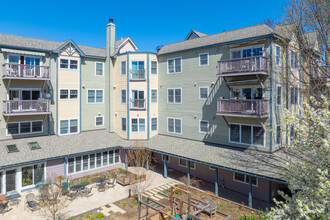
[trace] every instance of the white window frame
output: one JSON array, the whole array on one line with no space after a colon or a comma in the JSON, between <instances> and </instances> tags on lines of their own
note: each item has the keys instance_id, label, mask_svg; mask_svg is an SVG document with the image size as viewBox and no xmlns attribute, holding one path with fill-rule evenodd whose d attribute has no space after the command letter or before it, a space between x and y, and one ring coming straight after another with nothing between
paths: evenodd
<instances>
[{"instance_id":1,"label":"white window frame","mask_svg":"<svg viewBox=\"0 0 330 220\"><path fill-rule=\"evenodd\" d=\"M127 132L127 118L125 117L121 117L121 131L123 132ZM125 118L126 124L126 130L123 130L122 127L123 123L122 122L123 118Z\"/></svg>"},{"instance_id":2,"label":"white window frame","mask_svg":"<svg viewBox=\"0 0 330 220\"><path fill-rule=\"evenodd\" d=\"M121 61L120 70L122 76L126 75L127 73L127 61L124 60L124 61ZM124 63L125 62L125 73L122 72L122 66L123 64L121 63Z\"/></svg>"},{"instance_id":3,"label":"white window frame","mask_svg":"<svg viewBox=\"0 0 330 220\"><path fill-rule=\"evenodd\" d=\"M58 66L60 70L64 70L75 71L79 71L80 69L80 61L79 59L75 59L71 58L60 57L59 60L58 65L60 66ZM68 68L61 68L61 61L62 59L67 60L68 60ZM71 69L70 66L71 60L77 61L77 69Z\"/></svg>"},{"instance_id":4,"label":"white window frame","mask_svg":"<svg viewBox=\"0 0 330 220\"><path fill-rule=\"evenodd\" d=\"M188 160L187 160L180 158L179 157L178 164L179 166L187 168L188 166L187 167ZM189 168L195 170L196 167L195 162L191 161L190 160L190 165L192 163L193 165L194 166ZM181 164L180 163L181 159L182 160L186 161L186 165L185 166Z\"/></svg>"},{"instance_id":5,"label":"white window frame","mask_svg":"<svg viewBox=\"0 0 330 220\"><path fill-rule=\"evenodd\" d=\"M182 120L182 118L179 118L167 117L167 133L174 134L182 135L183 130L183 126L182 125L183 125ZM181 131L180 133L175 132L175 121L176 119L181 121ZM169 126L168 125L168 121L169 119L173 119L174 121L174 131L172 132L170 132L168 128Z\"/></svg>"},{"instance_id":6,"label":"white window frame","mask_svg":"<svg viewBox=\"0 0 330 220\"><path fill-rule=\"evenodd\" d=\"M199 100L208 100L209 94L209 87L205 86L201 86L203 87L199 87ZM207 98L201 98L201 89L202 89L205 88L207 89Z\"/></svg>"},{"instance_id":7,"label":"white window frame","mask_svg":"<svg viewBox=\"0 0 330 220\"><path fill-rule=\"evenodd\" d=\"M80 123L79 118L72 118L68 119L60 119L58 123L59 123L59 127L58 134L60 136L68 135L79 134L80 132ZM61 121L65 121L67 120L68 122L68 133L64 134L61 134L61 125L60 127ZM73 120L77 120L77 132L71 133L70 131L71 123L70 121Z\"/></svg>"},{"instance_id":8,"label":"white window frame","mask_svg":"<svg viewBox=\"0 0 330 220\"><path fill-rule=\"evenodd\" d=\"M183 70L182 65L182 57L176 57L172 58L168 58L167 61L167 74L178 74L182 73L182 68ZM175 69L175 59L180 59L181 72L180 70L180 72L176 72ZM174 62L174 72L172 73L169 72L169 67L168 62L169 60L173 60Z\"/></svg>"},{"instance_id":9,"label":"white window frame","mask_svg":"<svg viewBox=\"0 0 330 220\"><path fill-rule=\"evenodd\" d=\"M182 104L183 97L182 88L167 88L167 104ZM175 90L176 90L179 89L181 90L181 100L180 102L176 102L175 99ZM169 102L169 90L173 90L173 102Z\"/></svg>"},{"instance_id":10,"label":"white window frame","mask_svg":"<svg viewBox=\"0 0 330 220\"><path fill-rule=\"evenodd\" d=\"M199 53L199 64L200 68L202 66L209 66L209 52L205 52L203 53ZM207 55L207 64L201 64L201 55Z\"/></svg>"},{"instance_id":11,"label":"white window frame","mask_svg":"<svg viewBox=\"0 0 330 220\"><path fill-rule=\"evenodd\" d=\"M282 54L282 47L280 45L276 44L274 45L275 47L275 54L274 52L275 58L275 65L280 66L282 65L282 58L281 60ZM277 48L280 48L280 53L278 56L277 52ZM277 57L279 57L279 62L277 65Z\"/></svg>"},{"instance_id":12,"label":"white window frame","mask_svg":"<svg viewBox=\"0 0 330 220\"><path fill-rule=\"evenodd\" d=\"M71 88L60 88L59 91L60 89L58 96L59 100L67 101L69 100L73 101L71 100L79 100L80 96L79 98L79 89ZM66 99L61 98L61 90L68 90L68 98ZM77 90L77 97L76 99L72 99L70 98L71 92L71 90Z\"/></svg>"},{"instance_id":13,"label":"white window frame","mask_svg":"<svg viewBox=\"0 0 330 220\"><path fill-rule=\"evenodd\" d=\"M249 49L253 50L255 48L259 48L261 47L263 52L262 56L265 56L265 48L264 44L259 44L257 45L249 46L232 49L230 49L230 59L234 59L232 57L232 52L239 51L240 51L240 58L236 58L239 59L243 58L243 50ZM254 57L256 56L251 56Z\"/></svg>"},{"instance_id":14,"label":"white window frame","mask_svg":"<svg viewBox=\"0 0 330 220\"><path fill-rule=\"evenodd\" d=\"M298 99L299 97L299 93L298 86L290 86L290 96L289 94L290 100L290 104L291 106L295 106L298 105L299 101ZM293 103L292 102L292 89L293 87L295 91L294 92L294 96L297 101Z\"/></svg>"},{"instance_id":15,"label":"white window frame","mask_svg":"<svg viewBox=\"0 0 330 220\"><path fill-rule=\"evenodd\" d=\"M16 179L19 178L20 178L21 185L20 186L20 190L30 189L36 186L34 178L34 166L40 164L44 164L44 182L48 181L47 180L47 167L45 162L41 162L43 163L36 163L25 165L20 167L20 170L22 170L22 168L27 167L31 167L31 166L33 167L32 172L33 179L33 183L32 185L24 186L23 187L23 182L21 182L23 177L23 176L22 172L21 175L17 175L18 173L16 170ZM1 176L1 171L0 174ZM1 182L0 184L2 184Z\"/></svg>"},{"instance_id":16,"label":"white window frame","mask_svg":"<svg viewBox=\"0 0 330 220\"><path fill-rule=\"evenodd\" d=\"M283 100L283 90L282 85L277 85L276 90L276 105L278 106L282 106ZM280 99L280 105L278 102L278 96L279 98L278 93L278 89L281 88L281 92L280 97L281 101Z\"/></svg>"},{"instance_id":17,"label":"white window frame","mask_svg":"<svg viewBox=\"0 0 330 220\"><path fill-rule=\"evenodd\" d=\"M158 62L155 60L151 60L150 63L150 74L153 75L158 75ZM156 68L156 73L152 73L152 62L156 62L156 66L157 70Z\"/></svg>"},{"instance_id":18,"label":"white window frame","mask_svg":"<svg viewBox=\"0 0 330 220\"><path fill-rule=\"evenodd\" d=\"M290 68L295 69L293 70L297 70L299 67L299 65L298 52L292 49L290 51ZM297 66L293 66L292 63L292 53L295 53L296 54L296 58L295 62L297 63Z\"/></svg>"},{"instance_id":19,"label":"white window frame","mask_svg":"<svg viewBox=\"0 0 330 220\"><path fill-rule=\"evenodd\" d=\"M253 144L253 127L259 127L263 129L262 126L258 125L250 124L242 124L234 123L230 123L228 129L229 133L228 138L229 136L229 143L241 144L242 145L250 146L265 147L266 141L266 134L265 130L263 135L264 136L263 145L257 145ZM241 130L242 125L245 126L250 126L251 128L251 144L242 143L241 140L242 142L242 137L241 133L242 129ZM233 141L231 141L231 125L239 125L240 127L240 140L239 142Z\"/></svg>"},{"instance_id":20,"label":"white window frame","mask_svg":"<svg viewBox=\"0 0 330 220\"><path fill-rule=\"evenodd\" d=\"M132 117L130 123L131 121L131 127L130 125L131 129L131 133L143 133L147 132L147 121L145 117ZM146 130L141 132L139 128L140 126L140 120L138 119L144 119L145 123L145 129L143 130ZM133 131L132 129L133 125L132 127L132 121L133 119L137 119L137 131Z\"/></svg>"},{"instance_id":21,"label":"white window frame","mask_svg":"<svg viewBox=\"0 0 330 220\"><path fill-rule=\"evenodd\" d=\"M6 136L14 136L23 135L34 134L43 133L43 127L44 125L42 120L34 120L30 121L26 121L8 122L6 125ZM13 124L16 123L18 124L18 134L9 134L8 129L8 124ZM20 128L20 124L22 123L26 123L29 122L30 124L30 128L31 132L27 133L21 133L20 130L21 130ZM41 122L41 131L36 132L32 132L32 122Z\"/></svg>"},{"instance_id":22,"label":"white window frame","mask_svg":"<svg viewBox=\"0 0 330 220\"><path fill-rule=\"evenodd\" d=\"M103 127L104 125L104 116L95 116L95 127ZM96 124L97 118L102 118L102 123L103 124L99 125Z\"/></svg>"},{"instance_id":23,"label":"white window frame","mask_svg":"<svg viewBox=\"0 0 330 220\"><path fill-rule=\"evenodd\" d=\"M121 102L120 100L121 104L127 104L127 90L125 89L121 89L121 93L120 96ZM122 92L125 91L125 95L126 93L125 98L126 102L122 102Z\"/></svg>"},{"instance_id":24,"label":"white window frame","mask_svg":"<svg viewBox=\"0 0 330 220\"><path fill-rule=\"evenodd\" d=\"M249 185L249 182L245 182L249 175L243 174L241 175L244 175L244 179L245 181L236 180L235 177L235 173L237 172L233 172L233 181ZM256 177L255 176L256 180L256 184L253 184L251 180L252 186L257 187L258 187L258 178Z\"/></svg>"},{"instance_id":25,"label":"white window frame","mask_svg":"<svg viewBox=\"0 0 330 220\"><path fill-rule=\"evenodd\" d=\"M206 134L208 134L209 130L209 121L207 120L199 120L199 133ZM201 122L207 122L207 132L201 131Z\"/></svg>"},{"instance_id":26,"label":"white window frame","mask_svg":"<svg viewBox=\"0 0 330 220\"><path fill-rule=\"evenodd\" d=\"M158 89L156 88L151 88L150 91L150 103L157 104L158 102ZM157 99L156 102L152 102L152 90L156 90L157 97L155 98ZM181 95L182 97L182 94Z\"/></svg>"},{"instance_id":27,"label":"white window frame","mask_svg":"<svg viewBox=\"0 0 330 220\"><path fill-rule=\"evenodd\" d=\"M103 104L104 102L104 89L87 89L86 98L86 103L89 104ZM88 102L88 92L94 90L94 94L95 94L94 98L94 102ZM102 102L96 102L96 100L97 94L96 96L96 91L102 91Z\"/></svg>"},{"instance_id":28,"label":"white window frame","mask_svg":"<svg viewBox=\"0 0 330 220\"><path fill-rule=\"evenodd\" d=\"M150 120L150 131L153 132L157 132L158 130L158 117L151 117ZM157 121L157 126L156 130L152 130L152 119L156 119Z\"/></svg>"},{"instance_id":29,"label":"white window frame","mask_svg":"<svg viewBox=\"0 0 330 220\"><path fill-rule=\"evenodd\" d=\"M101 77L104 76L104 63L102 62L95 62L95 76ZM97 64L102 64L102 75L97 75Z\"/></svg>"}]
</instances>

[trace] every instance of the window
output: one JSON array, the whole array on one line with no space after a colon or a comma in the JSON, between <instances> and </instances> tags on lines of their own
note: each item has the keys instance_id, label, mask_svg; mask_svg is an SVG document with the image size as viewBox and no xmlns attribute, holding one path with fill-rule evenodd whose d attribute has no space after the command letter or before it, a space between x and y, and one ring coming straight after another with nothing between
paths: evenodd
<instances>
[{"instance_id":1,"label":"window","mask_svg":"<svg viewBox=\"0 0 330 220\"><path fill-rule=\"evenodd\" d=\"M200 120L199 131L201 133L208 133L209 129L209 121L205 120Z\"/></svg>"},{"instance_id":2,"label":"window","mask_svg":"<svg viewBox=\"0 0 330 220\"><path fill-rule=\"evenodd\" d=\"M249 184L249 176L247 175L234 172L234 181L245 183ZM257 186L257 178L252 176L251 177L251 181L252 185Z\"/></svg>"},{"instance_id":3,"label":"window","mask_svg":"<svg viewBox=\"0 0 330 220\"><path fill-rule=\"evenodd\" d=\"M278 85L277 88L277 105L280 106L282 105L282 86Z\"/></svg>"},{"instance_id":4,"label":"window","mask_svg":"<svg viewBox=\"0 0 330 220\"><path fill-rule=\"evenodd\" d=\"M87 102L90 103L103 103L103 90L88 90L87 93L88 93L87 96L88 94L87 100L88 98Z\"/></svg>"},{"instance_id":5,"label":"window","mask_svg":"<svg viewBox=\"0 0 330 220\"><path fill-rule=\"evenodd\" d=\"M78 99L78 90L76 89L60 89L60 99L63 100L70 100L68 99L73 100Z\"/></svg>"},{"instance_id":6,"label":"window","mask_svg":"<svg viewBox=\"0 0 330 220\"><path fill-rule=\"evenodd\" d=\"M132 132L145 132L145 118L132 118Z\"/></svg>"},{"instance_id":7,"label":"window","mask_svg":"<svg viewBox=\"0 0 330 220\"><path fill-rule=\"evenodd\" d=\"M88 170L89 165L88 161L89 163L89 156L88 155L84 155L83 158L83 169L84 171Z\"/></svg>"},{"instance_id":8,"label":"window","mask_svg":"<svg viewBox=\"0 0 330 220\"><path fill-rule=\"evenodd\" d=\"M275 53L276 65L281 66L281 47L277 45L275 47Z\"/></svg>"},{"instance_id":9,"label":"window","mask_svg":"<svg viewBox=\"0 0 330 220\"><path fill-rule=\"evenodd\" d=\"M127 100L126 102L126 89L122 89L121 92L121 102L122 104L126 104Z\"/></svg>"},{"instance_id":10,"label":"window","mask_svg":"<svg viewBox=\"0 0 330 220\"><path fill-rule=\"evenodd\" d=\"M151 89L151 103L157 103L157 98L158 100L157 94L158 96L157 92L158 94L157 89Z\"/></svg>"},{"instance_id":11,"label":"window","mask_svg":"<svg viewBox=\"0 0 330 220\"><path fill-rule=\"evenodd\" d=\"M209 63L208 62L209 53L202 53L200 54L199 55L199 66L208 66Z\"/></svg>"},{"instance_id":12,"label":"window","mask_svg":"<svg viewBox=\"0 0 330 220\"><path fill-rule=\"evenodd\" d=\"M264 131L262 127L258 126L244 125L234 124L230 124L230 142L235 142L249 145L251 144L260 146L264 146Z\"/></svg>"},{"instance_id":13,"label":"window","mask_svg":"<svg viewBox=\"0 0 330 220\"><path fill-rule=\"evenodd\" d=\"M103 166L109 165L108 164L108 152L106 151L104 152L103 153Z\"/></svg>"},{"instance_id":14,"label":"window","mask_svg":"<svg viewBox=\"0 0 330 220\"><path fill-rule=\"evenodd\" d=\"M151 118L151 131L157 131L158 129L158 118Z\"/></svg>"},{"instance_id":15,"label":"window","mask_svg":"<svg viewBox=\"0 0 330 220\"><path fill-rule=\"evenodd\" d=\"M151 61L151 74L157 74L157 61Z\"/></svg>"},{"instance_id":16,"label":"window","mask_svg":"<svg viewBox=\"0 0 330 220\"><path fill-rule=\"evenodd\" d=\"M75 166L76 168L76 172L80 172L82 169L81 165L82 167L81 159L83 158L80 156L75 158L76 166Z\"/></svg>"},{"instance_id":17,"label":"window","mask_svg":"<svg viewBox=\"0 0 330 220\"><path fill-rule=\"evenodd\" d=\"M102 165L102 153L97 153L96 156L96 165L97 167L101 167Z\"/></svg>"},{"instance_id":18,"label":"window","mask_svg":"<svg viewBox=\"0 0 330 220\"><path fill-rule=\"evenodd\" d=\"M7 128L7 135L15 135L24 134L35 133L39 133L43 131L43 122L41 121L25 121L27 122L22 122L8 123Z\"/></svg>"},{"instance_id":19,"label":"window","mask_svg":"<svg viewBox=\"0 0 330 220\"><path fill-rule=\"evenodd\" d=\"M167 162L171 161L169 160L169 156L167 155L162 155L162 161L165 161L165 156L166 158L166 162Z\"/></svg>"},{"instance_id":20,"label":"window","mask_svg":"<svg viewBox=\"0 0 330 220\"><path fill-rule=\"evenodd\" d=\"M121 64L121 75L126 75L126 61L122 61Z\"/></svg>"},{"instance_id":21,"label":"window","mask_svg":"<svg viewBox=\"0 0 330 220\"><path fill-rule=\"evenodd\" d=\"M95 65L95 75L98 76L103 76L104 74L104 70L103 72L104 66L104 64L99 62L96 62Z\"/></svg>"},{"instance_id":22,"label":"window","mask_svg":"<svg viewBox=\"0 0 330 220\"><path fill-rule=\"evenodd\" d=\"M294 51L291 51L291 68L297 69L298 67L298 53Z\"/></svg>"},{"instance_id":23,"label":"window","mask_svg":"<svg viewBox=\"0 0 330 220\"><path fill-rule=\"evenodd\" d=\"M60 69L64 69L77 70L78 68L78 60L68 59L60 59Z\"/></svg>"},{"instance_id":24,"label":"window","mask_svg":"<svg viewBox=\"0 0 330 220\"><path fill-rule=\"evenodd\" d=\"M180 88L176 88L178 89L168 89L167 91L168 99L168 103L177 104L181 104L181 93L182 89Z\"/></svg>"},{"instance_id":25,"label":"window","mask_svg":"<svg viewBox=\"0 0 330 220\"><path fill-rule=\"evenodd\" d=\"M95 125L96 127L101 126L105 125L103 123L103 121L104 117L102 116L96 116L95 119Z\"/></svg>"},{"instance_id":26,"label":"window","mask_svg":"<svg viewBox=\"0 0 330 220\"><path fill-rule=\"evenodd\" d=\"M182 126L182 119L174 118L168 118L168 133L172 133L181 134L182 132L181 128Z\"/></svg>"},{"instance_id":27,"label":"window","mask_svg":"<svg viewBox=\"0 0 330 220\"><path fill-rule=\"evenodd\" d=\"M121 118L121 131L126 132L127 131L126 118Z\"/></svg>"},{"instance_id":28,"label":"window","mask_svg":"<svg viewBox=\"0 0 330 220\"><path fill-rule=\"evenodd\" d=\"M28 144L31 150L41 149L40 144L39 146L38 142L29 142Z\"/></svg>"},{"instance_id":29,"label":"window","mask_svg":"<svg viewBox=\"0 0 330 220\"><path fill-rule=\"evenodd\" d=\"M144 80L145 78L145 74L144 61L132 61L132 62L131 79L134 80Z\"/></svg>"},{"instance_id":30,"label":"window","mask_svg":"<svg viewBox=\"0 0 330 220\"><path fill-rule=\"evenodd\" d=\"M166 60L168 61L168 74L181 73L182 69L181 68L182 59L181 57L179 58L174 58Z\"/></svg>"},{"instance_id":31,"label":"window","mask_svg":"<svg viewBox=\"0 0 330 220\"><path fill-rule=\"evenodd\" d=\"M296 87L291 87L291 92L290 90L291 94L291 105L297 105L298 103L298 88Z\"/></svg>"},{"instance_id":32,"label":"window","mask_svg":"<svg viewBox=\"0 0 330 220\"><path fill-rule=\"evenodd\" d=\"M17 148L16 144L12 144L10 145L6 145L7 151L8 153L19 152L18 148Z\"/></svg>"},{"instance_id":33,"label":"window","mask_svg":"<svg viewBox=\"0 0 330 220\"><path fill-rule=\"evenodd\" d=\"M33 165L32 166L22 167L22 187L24 187L34 185L41 183L44 183L45 179L45 175L44 177L45 171L45 164L43 163L39 164Z\"/></svg>"},{"instance_id":34,"label":"window","mask_svg":"<svg viewBox=\"0 0 330 220\"><path fill-rule=\"evenodd\" d=\"M207 87L200 87L199 90L199 99L202 100L207 100L209 92L208 90L210 89Z\"/></svg>"},{"instance_id":35,"label":"window","mask_svg":"<svg viewBox=\"0 0 330 220\"><path fill-rule=\"evenodd\" d=\"M276 145L281 145L282 143L282 141L281 138L282 140L281 135L282 137L281 126L279 125L277 125L276 130Z\"/></svg>"},{"instance_id":36,"label":"window","mask_svg":"<svg viewBox=\"0 0 330 220\"><path fill-rule=\"evenodd\" d=\"M182 166L187 167L187 163L188 161L183 159L179 159L179 165ZM195 169L195 163L191 161L190 162L190 168Z\"/></svg>"},{"instance_id":37,"label":"window","mask_svg":"<svg viewBox=\"0 0 330 220\"><path fill-rule=\"evenodd\" d=\"M255 45L257 46L253 46L234 49L231 50L231 59L243 58L250 57L263 56L264 52L264 45Z\"/></svg>"},{"instance_id":38,"label":"window","mask_svg":"<svg viewBox=\"0 0 330 220\"><path fill-rule=\"evenodd\" d=\"M114 151L115 155L115 163L120 163L120 157L119 150L116 150Z\"/></svg>"},{"instance_id":39,"label":"window","mask_svg":"<svg viewBox=\"0 0 330 220\"><path fill-rule=\"evenodd\" d=\"M78 119L72 119L70 120L60 120L60 134L62 135L67 134L78 133Z\"/></svg>"},{"instance_id":40,"label":"window","mask_svg":"<svg viewBox=\"0 0 330 220\"><path fill-rule=\"evenodd\" d=\"M89 162L90 169L94 169L95 167L95 154L90 154L89 157L90 161L89 159L90 163Z\"/></svg>"}]
</instances>

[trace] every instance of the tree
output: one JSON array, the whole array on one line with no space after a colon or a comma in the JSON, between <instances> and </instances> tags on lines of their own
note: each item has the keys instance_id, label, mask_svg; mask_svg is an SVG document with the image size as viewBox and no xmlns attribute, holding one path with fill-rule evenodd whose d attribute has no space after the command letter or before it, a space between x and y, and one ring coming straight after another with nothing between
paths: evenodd
<instances>
[{"instance_id":1,"label":"tree","mask_svg":"<svg viewBox=\"0 0 330 220\"><path fill-rule=\"evenodd\" d=\"M148 165L150 170L152 167L152 152L140 142L136 141L131 148L131 149L128 150L127 155L127 162L129 166L130 164L130 168L135 175L136 183L137 184L134 184L130 185L130 189L133 194L137 196L138 201L142 201L142 193L147 189L151 182L150 176L146 169L146 165L147 167Z\"/></svg>"},{"instance_id":2,"label":"tree","mask_svg":"<svg viewBox=\"0 0 330 220\"><path fill-rule=\"evenodd\" d=\"M305 102L301 110L301 117L298 115L292 115L287 112L287 123L294 128L294 134L291 138L290 144L286 147L285 151L288 159L287 169L283 178L289 183L288 187L292 193L292 197L281 192L278 193L284 198L284 202L275 201L277 206L270 211L267 216L272 219L330 219L330 182L329 178L330 156L330 149L329 145L330 141L330 108L329 101L325 96L321 96L322 101L318 102L312 96L311 101L316 108Z\"/></svg>"}]
</instances>

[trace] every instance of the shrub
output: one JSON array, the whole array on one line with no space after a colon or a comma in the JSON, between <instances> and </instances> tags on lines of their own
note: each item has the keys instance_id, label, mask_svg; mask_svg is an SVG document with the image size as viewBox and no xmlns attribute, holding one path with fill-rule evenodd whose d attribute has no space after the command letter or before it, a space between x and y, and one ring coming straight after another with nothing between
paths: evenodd
<instances>
[{"instance_id":1,"label":"shrub","mask_svg":"<svg viewBox=\"0 0 330 220\"><path fill-rule=\"evenodd\" d=\"M121 168L119 168L119 172L120 174L123 173L123 169Z\"/></svg>"},{"instance_id":2,"label":"shrub","mask_svg":"<svg viewBox=\"0 0 330 220\"><path fill-rule=\"evenodd\" d=\"M176 189L174 190L173 191L174 194L179 194L180 192L180 190L178 189Z\"/></svg>"},{"instance_id":3,"label":"shrub","mask_svg":"<svg viewBox=\"0 0 330 220\"><path fill-rule=\"evenodd\" d=\"M123 205L125 207L127 203L128 202L124 202Z\"/></svg>"},{"instance_id":4,"label":"shrub","mask_svg":"<svg viewBox=\"0 0 330 220\"><path fill-rule=\"evenodd\" d=\"M103 218L104 216L104 214L100 212L100 214L99 212L96 216L96 218Z\"/></svg>"},{"instance_id":5,"label":"shrub","mask_svg":"<svg viewBox=\"0 0 330 220\"><path fill-rule=\"evenodd\" d=\"M258 218L256 216L252 215L244 214L246 215L242 215L241 217L238 217L238 220L258 220Z\"/></svg>"},{"instance_id":6,"label":"shrub","mask_svg":"<svg viewBox=\"0 0 330 220\"><path fill-rule=\"evenodd\" d=\"M133 201L132 204L137 205L140 203L137 201Z\"/></svg>"}]
</instances>

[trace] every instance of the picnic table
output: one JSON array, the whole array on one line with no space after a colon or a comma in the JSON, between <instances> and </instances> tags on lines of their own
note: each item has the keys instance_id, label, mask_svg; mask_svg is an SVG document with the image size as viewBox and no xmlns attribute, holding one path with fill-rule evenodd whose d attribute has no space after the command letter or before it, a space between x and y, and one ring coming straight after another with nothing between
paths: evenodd
<instances>
[{"instance_id":1,"label":"picnic table","mask_svg":"<svg viewBox=\"0 0 330 220\"><path fill-rule=\"evenodd\" d=\"M77 185L71 186L70 189L72 191L79 192L81 190L85 189L85 186L81 184L79 184Z\"/></svg>"}]
</instances>

